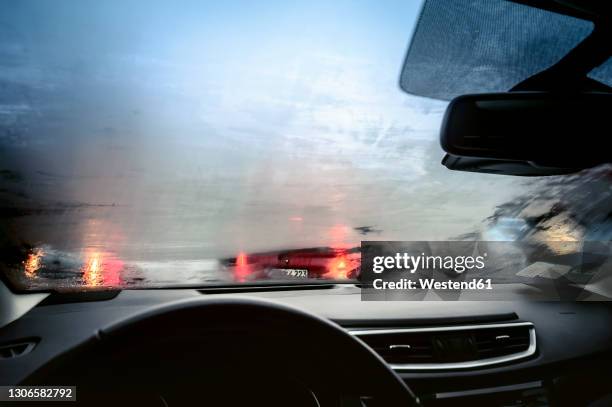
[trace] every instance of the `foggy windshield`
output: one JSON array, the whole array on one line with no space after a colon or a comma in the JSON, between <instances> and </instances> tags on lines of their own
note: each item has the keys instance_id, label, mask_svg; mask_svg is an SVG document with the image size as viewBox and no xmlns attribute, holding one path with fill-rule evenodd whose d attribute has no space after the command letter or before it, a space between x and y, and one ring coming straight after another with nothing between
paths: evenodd
<instances>
[{"instance_id":1,"label":"foggy windshield","mask_svg":"<svg viewBox=\"0 0 612 407\"><path fill-rule=\"evenodd\" d=\"M555 239L581 239L589 233L606 233L604 210L593 206L586 221L567 215L587 204L608 206L605 201L584 200L597 187L609 194L608 169L597 169L586 188L581 175L549 180L451 172L439 164L443 155L436 136L446 102L408 96L398 88L399 75L420 2L392 1L223 2L107 1L62 0L50 2L1 0L0 31L0 236L2 269L24 288L67 287L121 287L239 282L252 278L285 279L353 278L358 267L360 240L434 240L474 238L514 239L536 229L543 216L547 217L542 233L552 233ZM235 272L241 268L263 268L267 272L250 278ZM550 210L562 200L561 210Z\"/></svg>"}]
</instances>

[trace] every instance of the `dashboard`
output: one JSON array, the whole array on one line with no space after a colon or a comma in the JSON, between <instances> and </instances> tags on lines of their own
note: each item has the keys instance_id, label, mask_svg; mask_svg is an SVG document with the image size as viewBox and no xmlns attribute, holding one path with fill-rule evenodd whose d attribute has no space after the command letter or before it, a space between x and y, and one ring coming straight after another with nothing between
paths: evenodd
<instances>
[{"instance_id":1,"label":"dashboard","mask_svg":"<svg viewBox=\"0 0 612 407\"><path fill-rule=\"evenodd\" d=\"M155 307L196 298L258 298L306 311L337 324L375 350L409 386L424 405L438 406L458 404L520 406L587 405L608 396L612 369L612 307L604 303L522 302L451 302L361 301L359 286L346 284L310 287L275 287L137 290L75 294L52 294L19 319L0 329L0 376L4 385L21 383L51 360L99 335L100 328ZM343 405L333 402L321 403L327 396L311 386L301 386L284 377L262 379L250 371L249 380L240 380L241 395L255 400L289 390L301 401L295 405ZM335 355L326 355L326 343L314 343L313 348L329 360ZM234 387L237 381L235 372L220 372L217 378L228 378ZM499 346L493 350L477 345L488 338ZM359 405L374 405L364 395ZM423 348L422 343L433 344L430 350ZM256 395L263 389L276 389Z\"/></svg>"}]
</instances>

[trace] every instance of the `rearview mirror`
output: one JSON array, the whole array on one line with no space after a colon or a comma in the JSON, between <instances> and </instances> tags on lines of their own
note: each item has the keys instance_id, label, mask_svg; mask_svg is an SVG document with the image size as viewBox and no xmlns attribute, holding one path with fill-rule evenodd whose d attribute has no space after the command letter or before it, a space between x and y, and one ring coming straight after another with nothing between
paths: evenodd
<instances>
[{"instance_id":1,"label":"rearview mirror","mask_svg":"<svg viewBox=\"0 0 612 407\"><path fill-rule=\"evenodd\" d=\"M612 94L603 93L560 94L541 92L511 92L503 93L466 95L455 98L448 105L441 129L441 146L448 153L442 163L450 169L516 175L551 175L569 173L612 161L612 151L609 147L612 136Z\"/></svg>"}]
</instances>

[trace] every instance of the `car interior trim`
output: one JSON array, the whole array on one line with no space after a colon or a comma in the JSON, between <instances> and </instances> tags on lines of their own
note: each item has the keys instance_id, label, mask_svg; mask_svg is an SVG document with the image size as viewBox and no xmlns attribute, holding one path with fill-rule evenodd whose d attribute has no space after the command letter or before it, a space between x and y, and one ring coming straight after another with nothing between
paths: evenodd
<instances>
[{"instance_id":1,"label":"car interior trim","mask_svg":"<svg viewBox=\"0 0 612 407\"><path fill-rule=\"evenodd\" d=\"M529 327L529 345L526 350L507 355L500 356L477 360L447 363L429 363L417 364L413 363L405 364L390 364L391 368L396 371L450 370L471 369L511 362L521 360L533 356L536 352L536 337L535 326L530 322L517 322L511 323L475 325L442 326L434 327L412 328L380 329L369 329L349 330L349 333L357 337L371 335L413 333L438 332L444 332L489 329L522 327Z\"/></svg>"}]
</instances>

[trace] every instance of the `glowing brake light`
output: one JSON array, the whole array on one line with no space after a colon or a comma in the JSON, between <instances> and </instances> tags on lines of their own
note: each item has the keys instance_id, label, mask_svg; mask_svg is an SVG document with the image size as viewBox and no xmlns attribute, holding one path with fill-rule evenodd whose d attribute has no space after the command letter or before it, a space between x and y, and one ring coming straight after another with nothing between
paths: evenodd
<instances>
[{"instance_id":1,"label":"glowing brake light","mask_svg":"<svg viewBox=\"0 0 612 407\"><path fill-rule=\"evenodd\" d=\"M94 250L88 250L85 255L84 263L81 269L83 273L83 280L86 285L92 287L100 286L113 287L117 287L121 285L121 272L124 267L124 263L115 256L107 252L102 252Z\"/></svg>"},{"instance_id":2,"label":"glowing brake light","mask_svg":"<svg viewBox=\"0 0 612 407\"><path fill-rule=\"evenodd\" d=\"M240 252L236 258L236 266L246 266L247 264L247 257L245 253L244 252Z\"/></svg>"},{"instance_id":3,"label":"glowing brake light","mask_svg":"<svg viewBox=\"0 0 612 407\"><path fill-rule=\"evenodd\" d=\"M348 273L349 271L347 265L347 260L345 255L341 255L332 259L329 263L327 269L328 267L328 272L323 275L322 277L326 278L339 280L348 278Z\"/></svg>"},{"instance_id":4,"label":"glowing brake light","mask_svg":"<svg viewBox=\"0 0 612 407\"><path fill-rule=\"evenodd\" d=\"M247 256L244 252L240 252L237 256L235 262L235 273L234 271L235 281L242 282L246 281L246 277L251 273L250 267L248 264L248 260Z\"/></svg>"},{"instance_id":5,"label":"glowing brake light","mask_svg":"<svg viewBox=\"0 0 612 407\"><path fill-rule=\"evenodd\" d=\"M31 278L35 277L36 273L42 266L42 259L45 253L42 249L36 248L28 254L27 259L23 262L26 276Z\"/></svg>"}]
</instances>

